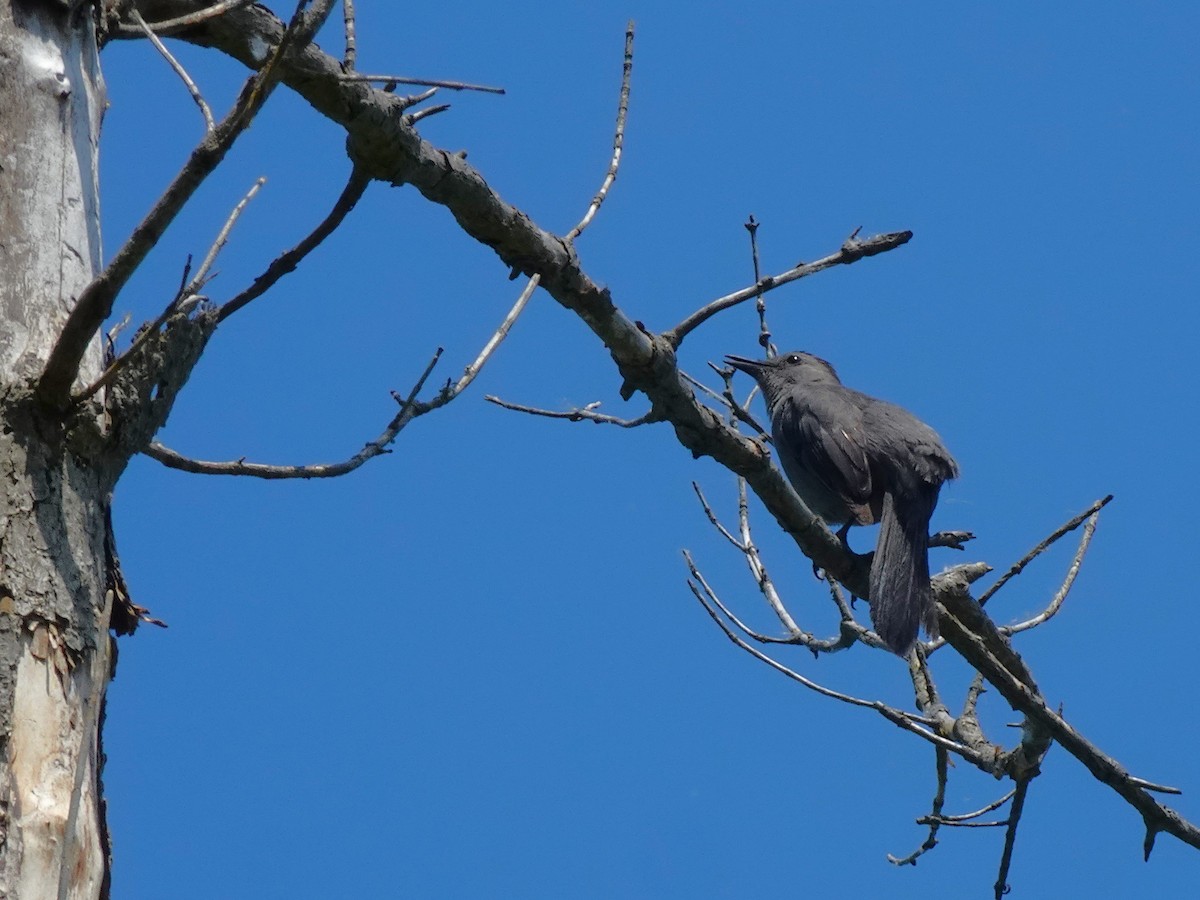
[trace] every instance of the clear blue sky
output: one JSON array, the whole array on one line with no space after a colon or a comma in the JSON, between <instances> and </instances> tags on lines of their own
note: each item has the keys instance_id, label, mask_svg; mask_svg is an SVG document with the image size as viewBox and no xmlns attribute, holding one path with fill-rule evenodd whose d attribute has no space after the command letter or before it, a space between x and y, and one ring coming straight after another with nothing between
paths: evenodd
<instances>
[{"instance_id":1,"label":"clear blue sky","mask_svg":"<svg viewBox=\"0 0 1200 900\"><path fill-rule=\"evenodd\" d=\"M105 734L116 895L124 898L989 896L1003 837L998 830L949 831L915 869L896 870L884 858L916 848L933 788L933 752L877 717L810 695L729 645L689 595L679 550L689 548L727 600L764 627L769 621L742 563L706 524L689 487L697 479L723 514L734 514L732 477L708 460L694 462L664 426L628 431L524 417L484 403L483 394L563 410L600 399L609 413L640 415L643 401L621 402L609 355L572 315L541 294L469 394L405 431L393 452L342 480L274 483L188 476L139 458L119 486L115 519L133 597L171 624L122 641ZM587 270L629 315L658 330L751 279L743 221L755 214L767 272L832 252L852 229L916 232L906 248L772 293L769 318L780 343L832 359L848 384L906 405L939 430L964 472L944 493L934 525L977 532L966 554L934 553L933 568L973 558L1004 568L1065 519L1108 492L1116 494L1064 613L1019 645L1047 695L1072 723L1139 776L1184 787L1177 808L1200 819L1194 604L1199 289L1197 11L1182 4L704 4L460 4L451 12L359 2L360 70L503 84L507 96L449 95L453 108L421 128L440 147L465 150L492 186L546 228L565 233L587 206L607 163L626 19L639 23L625 164L610 200L579 246ZM221 327L161 438L195 457L298 463L343 459L380 431L436 346L445 346L442 381L471 361L520 290L496 259L411 190L374 186L343 230L287 281ZM282 89L117 305L149 320L175 291L185 254L200 255L254 177L270 179L239 225L208 293L225 300L323 216L347 174L341 131ZM1195 896L1200 854L1165 836L1144 865L1140 818L1057 747L1030 794L1010 881L1018 898ZM113 253L200 136L201 117L148 43L113 45L104 56L111 100L102 150L106 251ZM827 685L866 696L911 703L901 662L861 650L815 661L803 651L783 659ZM792 608L808 628L832 633L836 619L810 569L759 509L757 537ZM718 317L686 343L681 362L698 377L724 352L754 353L756 320L748 306ZM1071 548L1063 547L1001 593L990 611L1006 622L1038 610L1062 576ZM173 44L218 110L245 74L223 57ZM951 777L949 812L985 805L1005 787L961 765ZM984 724L1008 743L1013 713L989 694ZM966 673L942 661L944 690L960 698Z\"/></svg>"}]
</instances>

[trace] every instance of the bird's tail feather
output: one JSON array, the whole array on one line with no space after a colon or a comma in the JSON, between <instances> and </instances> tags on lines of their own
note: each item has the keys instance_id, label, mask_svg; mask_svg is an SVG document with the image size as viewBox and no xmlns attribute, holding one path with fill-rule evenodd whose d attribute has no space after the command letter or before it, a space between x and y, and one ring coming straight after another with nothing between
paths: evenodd
<instances>
[{"instance_id":1,"label":"bird's tail feather","mask_svg":"<svg viewBox=\"0 0 1200 900\"><path fill-rule=\"evenodd\" d=\"M905 656L917 638L919 627L923 624L931 637L937 637L937 616L932 597L928 563L928 527L937 498L936 488L931 494L924 492L919 496L905 498L899 509L891 493L885 495L880 518L881 527L870 573L870 608L875 631L887 646L897 654Z\"/></svg>"}]
</instances>

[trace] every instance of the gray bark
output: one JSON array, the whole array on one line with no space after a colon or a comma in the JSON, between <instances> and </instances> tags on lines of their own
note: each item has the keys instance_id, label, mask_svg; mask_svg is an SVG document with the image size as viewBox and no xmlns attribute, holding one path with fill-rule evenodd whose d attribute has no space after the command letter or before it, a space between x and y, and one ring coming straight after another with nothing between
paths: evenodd
<instances>
[{"instance_id":1,"label":"gray bark","mask_svg":"<svg viewBox=\"0 0 1200 900\"><path fill-rule=\"evenodd\" d=\"M33 399L33 380L40 374L75 298L94 277L101 262L98 209L97 142L104 94L90 16L71 18L62 6L20 2L0 6L0 385L0 748L0 896L27 898L80 898L101 896L107 881L107 844L99 796L98 726L111 664L104 544L104 512L115 469L96 453L103 422L96 406L65 415L41 409ZM100 343L93 340L80 368L77 383L89 382L100 373Z\"/></svg>"}]
</instances>

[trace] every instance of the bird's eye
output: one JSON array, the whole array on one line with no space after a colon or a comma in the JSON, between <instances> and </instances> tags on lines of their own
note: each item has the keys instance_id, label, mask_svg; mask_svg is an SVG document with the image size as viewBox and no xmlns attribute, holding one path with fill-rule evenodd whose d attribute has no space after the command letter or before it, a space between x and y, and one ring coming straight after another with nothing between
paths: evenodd
<instances>
[{"instance_id":1,"label":"bird's eye","mask_svg":"<svg viewBox=\"0 0 1200 900\"><path fill-rule=\"evenodd\" d=\"M791 364L797 364L801 362L801 358L799 354L792 353L787 357L786 361Z\"/></svg>"}]
</instances>

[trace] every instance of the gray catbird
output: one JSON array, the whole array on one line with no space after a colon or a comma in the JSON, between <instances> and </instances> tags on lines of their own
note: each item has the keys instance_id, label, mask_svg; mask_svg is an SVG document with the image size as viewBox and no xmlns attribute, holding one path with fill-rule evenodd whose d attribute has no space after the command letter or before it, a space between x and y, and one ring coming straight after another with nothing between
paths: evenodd
<instances>
[{"instance_id":1,"label":"gray catbird","mask_svg":"<svg viewBox=\"0 0 1200 900\"><path fill-rule=\"evenodd\" d=\"M809 508L828 523L845 525L839 533L843 540L850 525L881 524L869 580L871 615L876 633L891 650L904 657L912 646L922 623L933 637L937 635L937 619L931 592L927 553L929 523L943 482L958 475L958 466L935 432L904 409L843 386L830 363L804 352L792 352L761 362L738 356L726 356L727 362L757 379L767 403L776 453L790 482Z\"/></svg>"}]
</instances>

